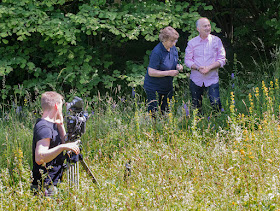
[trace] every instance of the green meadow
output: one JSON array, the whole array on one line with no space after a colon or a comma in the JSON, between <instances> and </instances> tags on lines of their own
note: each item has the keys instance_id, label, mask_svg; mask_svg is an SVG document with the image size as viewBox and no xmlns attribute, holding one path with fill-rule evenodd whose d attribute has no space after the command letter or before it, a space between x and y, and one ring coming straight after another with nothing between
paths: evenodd
<instances>
[{"instance_id":1,"label":"green meadow","mask_svg":"<svg viewBox=\"0 0 280 211\"><path fill-rule=\"evenodd\" d=\"M279 118L280 112L280 97L279 78L277 74L280 70L278 53L278 59L270 64L274 69L274 76L262 77L262 71L250 81L240 77L236 69L229 82L221 86L221 93L224 112L212 115L207 96L204 100L204 114L200 116L196 115L196 111L190 110L190 96L183 97L179 91L175 92L174 98L170 104L170 112L164 115L157 115L155 120L146 112L145 97L140 93L136 93L135 97L129 96L122 96L118 97L118 93L111 93L104 96L98 96L91 102L86 102L86 108L91 115L87 122L86 131L81 138L83 146L82 152L86 161L97 178L99 185L94 184L84 170L80 167L80 184L79 189L69 186L65 178L60 185L58 196L51 198L45 197L42 191L35 197L30 190L30 181L32 165L32 157L31 150L32 146L33 126L36 120L40 115L40 107L39 98L33 99L27 93L21 112L17 112L17 101L15 96L13 106L1 104L0 142L1 146L0 161L0 210L275 210L280 209L280 184L279 180L280 166L280 144L279 140L280 132ZM125 166L129 161L131 165L131 171L129 177L125 173ZM265 70L263 66L258 66L261 70Z\"/></svg>"}]
</instances>

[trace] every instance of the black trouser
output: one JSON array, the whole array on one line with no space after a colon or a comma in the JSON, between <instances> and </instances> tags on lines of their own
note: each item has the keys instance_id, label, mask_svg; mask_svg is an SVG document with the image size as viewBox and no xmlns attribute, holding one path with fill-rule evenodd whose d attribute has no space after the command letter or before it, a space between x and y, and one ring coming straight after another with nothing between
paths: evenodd
<instances>
[{"instance_id":1,"label":"black trouser","mask_svg":"<svg viewBox=\"0 0 280 211\"><path fill-rule=\"evenodd\" d=\"M173 90L170 90L170 91L166 93L162 93L155 91L149 90L145 90L147 96L148 106L148 112L153 112L157 111L158 105L160 105L161 111L164 112L168 111L168 100L166 99L169 99L169 103L171 101L173 94Z\"/></svg>"},{"instance_id":2,"label":"black trouser","mask_svg":"<svg viewBox=\"0 0 280 211\"><path fill-rule=\"evenodd\" d=\"M222 106L221 105L219 90L219 83L213 84L208 87L202 86L203 87L197 86L191 79L190 81L190 89L192 97L192 105L193 107L198 109L200 114L202 113L202 96L204 91L206 90L208 93L209 98L211 105L215 111L220 111Z\"/></svg>"}]
</instances>

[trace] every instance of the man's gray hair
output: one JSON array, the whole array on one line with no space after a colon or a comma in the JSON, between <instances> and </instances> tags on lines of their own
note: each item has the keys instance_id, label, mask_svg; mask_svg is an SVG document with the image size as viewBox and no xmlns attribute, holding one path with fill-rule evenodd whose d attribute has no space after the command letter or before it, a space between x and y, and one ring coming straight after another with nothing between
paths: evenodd
<instances>
[{"instance_id":1,"label":"man's gray hair","mask_svg":"<svg viewBox=\"0 0 280 211\"><path fill-rule=\"evenodd\" d=\"M196 22L196 28L198 28L200 20L202 19L206 19L210 21L209 22L211 21L207 18L205 17L200 17Z\"/></svg>"}]
</instances>

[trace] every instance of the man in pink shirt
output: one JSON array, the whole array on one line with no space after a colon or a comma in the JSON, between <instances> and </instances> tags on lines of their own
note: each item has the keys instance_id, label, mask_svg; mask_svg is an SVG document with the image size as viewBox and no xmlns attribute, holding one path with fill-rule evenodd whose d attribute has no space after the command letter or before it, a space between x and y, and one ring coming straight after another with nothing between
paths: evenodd
<instances>
[{"instance_id":1,"label":"man in pink shirt","mask_svg":"<svg viewBox=\"0 0 280 211\"><path fill-rule=\"evenodd\" d=\"M199 35L189 41L187 47L185 51L185 65L191 69L190 80L190 89L192 97L192 103L193 107L198 109L200 114L202 111L202 96L205 89L208 90L208 94L212 107L217 111L221 111L221 104L219 90L219 82L218 69L224 66L226 62L226 55L225 50L221 41L217 36L211 35L211 28L210 21L206 18L200 18L196 23L196 25Z\"/></svg>"}]
</instances>

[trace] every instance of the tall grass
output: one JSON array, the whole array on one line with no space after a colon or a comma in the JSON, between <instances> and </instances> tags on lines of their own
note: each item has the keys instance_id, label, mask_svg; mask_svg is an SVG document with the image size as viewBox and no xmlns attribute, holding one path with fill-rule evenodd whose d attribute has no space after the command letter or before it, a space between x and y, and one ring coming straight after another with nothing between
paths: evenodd
<instances>
[{"instance_id":1,"label":"tall grass","mask_svg":"<svg viewBox=\"0 0 280 211\"><path fill-rule=\"evenodd\" d=\"M101 209L112 210L133 210L137 209L150 210L227 210L272 210L280 208L280 184L279 180L280 152L280 145L278 138L280 134L279 115L280 110L279 87L279 78L271 77L259 82L249 89L243 80L239 78L234 79L235 86L221 87L222 101L225 112L213 115L205 98L205 115L201 117L194 115L191 110L188 114L184 106L188 99L175 98L170 102L171 112L165 115L158 115L156 121L147 114L143 97L136 94L135 98L127 97L113 98L109 96L97 97L93 103L94 107L93 112L87 123L86 133L82 136L83 150L84 157L98 180L100 186L93 184L84 170L80 168L81 178L80 190L69 187L65 181L61 183L58 196L54 198L45 198L42 193L37 196L33 196L29 189L30 184L32 131L33 124L38 116L37 112L29 112L39 107L37 101L24 105L22 115L18 114L14 108L7 109L1 108L2 112L0 128L1 132L0 142L1 146L0 210L97 210ZM124 179L125 171L125 164L130 161L132 166L132 174ZM279 57L274 64L275 70L279 71Z\"/></svg>"}]
</instances>

